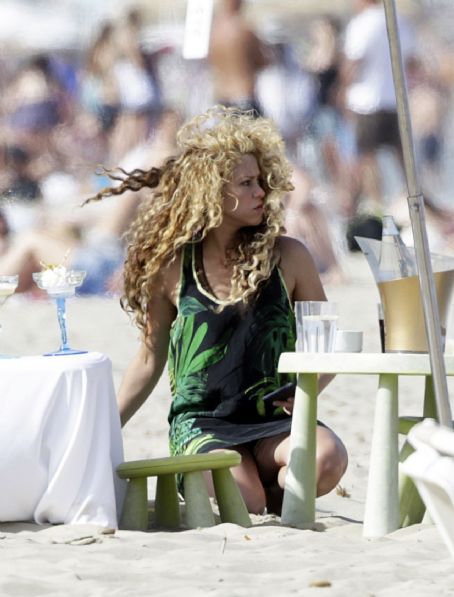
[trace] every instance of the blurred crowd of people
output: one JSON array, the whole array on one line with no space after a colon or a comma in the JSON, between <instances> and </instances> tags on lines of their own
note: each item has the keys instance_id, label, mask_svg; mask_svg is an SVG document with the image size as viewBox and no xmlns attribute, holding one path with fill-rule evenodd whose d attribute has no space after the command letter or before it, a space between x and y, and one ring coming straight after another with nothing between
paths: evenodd
<instances>
[{"instance_id":1,"label":"blurred crowd of people","mask_svg":"<svg viewBox=\"0 0 454 597\"><path fill-rule=\"evenodd\" d=\"M118 292L124 252L122 236L140 204L140 193L80 207L83 201L107 184L103 167L129 169L157 165L175 150L175 133L182 121L216 103L250 109L275 120L285 140L294 171L294 188L285 201L287 233L304 241L312 251L321 274L332 280L342 276L342 256L354 246L348 240L352 230L360 232L386 212L392 212L404 231L409 229L405 197L403 165L383 7L379 0L356 0L356 12L340 18L327 15L307 17L296 40L279 27L251 27L240 0L217 0L212 27L209 54L204 60L183 60L180 39L169 39L160 45L148 43L147 31L154 29L135 8L114 20L102 22L90 47L81 52L47 52L0 63L0 164L0 272L21 274L20 291L33 289L31 274L44 263L60 262L69 252L68 265L88 271L82 293ZM400 20L402 51L405 63L418 168L423 181L431 246L438 251L453 243L454 219L446 202L440 202L450 130L454 76L450 44L443 45L427 23Z\"/></svg>"}]
</instances>

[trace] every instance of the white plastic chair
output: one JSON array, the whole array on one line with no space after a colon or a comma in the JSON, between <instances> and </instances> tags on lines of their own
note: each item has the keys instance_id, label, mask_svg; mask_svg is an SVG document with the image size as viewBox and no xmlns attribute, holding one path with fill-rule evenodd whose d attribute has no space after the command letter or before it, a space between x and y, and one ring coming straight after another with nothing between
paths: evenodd
<instances>
[{"instance_id":1,"label":"white plastic chair","mask_svg":"<svg viewBox=\"0 0 454 597\"><path fill-rule=\"evenodd\" d=\"M411 428L407 438L415 450L400 466L401 470L414 481L432 519L436 525L452 556L454 559L454 430L441 426L432 419L427 419Z\"/></svg>"}]
</instances>

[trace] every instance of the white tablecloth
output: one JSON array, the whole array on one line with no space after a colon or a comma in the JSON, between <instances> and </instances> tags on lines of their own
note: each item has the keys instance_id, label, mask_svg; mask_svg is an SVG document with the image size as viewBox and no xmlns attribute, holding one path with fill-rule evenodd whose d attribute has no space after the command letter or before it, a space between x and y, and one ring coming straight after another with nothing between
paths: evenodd
<instances>
[{"instance_id":1,"label":"white tablecloth","mask_svg":"<svg viewBox=\"0 0 454 597\"><path fill-rule=\"evenodd\" d=\"M115 397L110 360L98 352L88 354L47 357L42 356L0 360L0 521L19 521L33 520L39 523L89 523L117 528L117 516L122 504L124 485L116 476L114 468L124 459L120 423Z\"/></svg>"}]
</instances>

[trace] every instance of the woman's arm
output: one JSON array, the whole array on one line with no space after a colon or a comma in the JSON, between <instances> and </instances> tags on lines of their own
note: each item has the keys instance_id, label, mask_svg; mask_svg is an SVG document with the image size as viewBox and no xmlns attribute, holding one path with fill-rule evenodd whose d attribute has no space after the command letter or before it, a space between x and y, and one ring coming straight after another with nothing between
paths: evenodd
<instances>
[{"instance_id":1,"label":"woman's arm","mask_svg":"<svg viewBox=\"0 0 454 597\"><path fill-rule=\"evenodd\" d=\"M326 296L314 261L307 247L299 241L293 238L287 237L282 237L279 242L280 258L280 268L290 297L293 305L295 301L304 301L308 300L321 301L326 300Z\"/></svg>"},{"instance_id":2,"label":"woman's arm","mask_svg":"<svg viewBox=\"0 0 454 597\"><path fill-rule=\"evenodd\" d=\"M315 263L309 251L302 243L295 239L287 237L281 237L280 242L281 263L280 266L293 306L295 301L304 301L308 300L319 301L327 300ZM333 379L334 375L328 374L324 374L319 377L319 391L321 392L328 384Z\"/></svg>"},{"instance_id":3,"label":"woman's arm","mask_svg":"<svg viewBox=\"0 0 454 597\"><path fill-rule=\"evenodd\" d=\"M123 378L118 395L118 403L122 427L132 417L149 396L158 382L164 368L167 358L170 328L176 314L176 309L164 291L154 293L149 306L149 326L150 330L149 347L143 341L139 350L129 365Z\"/></svg>"}]
</instances>

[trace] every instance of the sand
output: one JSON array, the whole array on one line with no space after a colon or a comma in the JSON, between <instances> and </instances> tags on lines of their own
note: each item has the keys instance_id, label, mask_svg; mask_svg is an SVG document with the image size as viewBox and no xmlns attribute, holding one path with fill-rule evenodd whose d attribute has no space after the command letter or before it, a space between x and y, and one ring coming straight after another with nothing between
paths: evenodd
<instances>
[{"instance_id":1,"label":"sand","mask_svg":"<svg viewBox=\"0 0 454 597\"><path fill-rule=\"evenodd\" d=\"M47 595L122 595L197 596L202 595L249 596L306 595L347 596L454 595L454 565L436 527L422 524L400 530L380 539L362 538L362 523L367 483L368 463L377 378L340 376L330 384L319 401L319 416L343 438L349 453L349 467L341 483L344 496L334 492L317 500L317 521L312 530L283 526L277 516L253 517L254 524L249 530L230 524L221 524L212 528L174 532L151 531L146 533L120 530L110 534L97 527L77 525L40 526L29 523L0 523L0 595L22 596ZM116 388L137 346L137 333L119 307L118 299L88 298L68 301L68 324L70 345L105 353L112 361ZM54 305L46 300L32 300L14 296L0 310L0 320L3 326L0 342L0 351L20 355L37 354L56 347L58 342ZM349 255L345 263L346 280L342 283L326 287L328 297L340 303L340 328L364 330L364 351L378 351L379 339L376 317L378 294L364 258L360 255ZM167 455L168 378L165 374L149 400L124 429L124 446L126 459ZM422 406L423 383L421 378L400 381L400 414L420 414Z\"/></svg>"}]
</instances>

